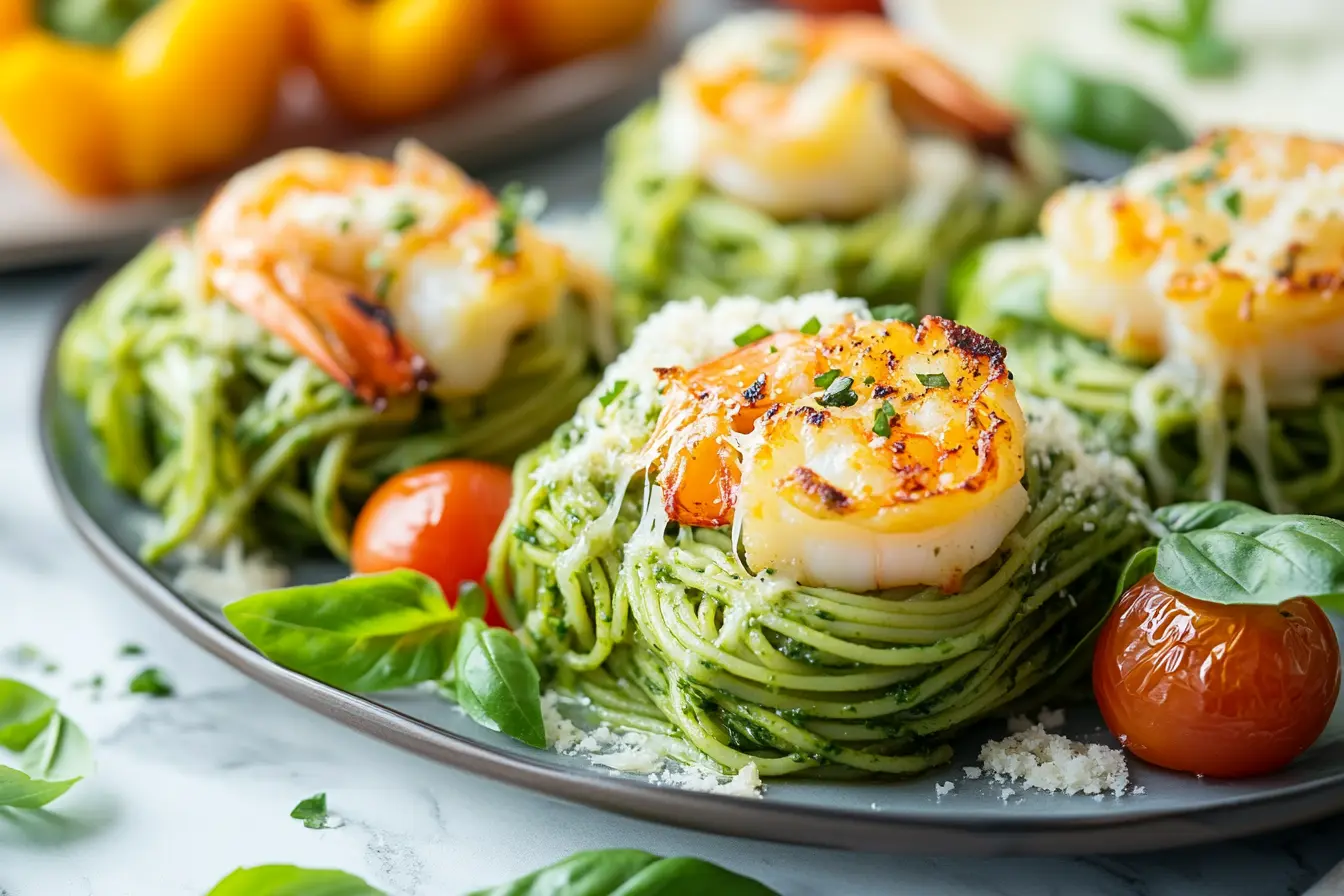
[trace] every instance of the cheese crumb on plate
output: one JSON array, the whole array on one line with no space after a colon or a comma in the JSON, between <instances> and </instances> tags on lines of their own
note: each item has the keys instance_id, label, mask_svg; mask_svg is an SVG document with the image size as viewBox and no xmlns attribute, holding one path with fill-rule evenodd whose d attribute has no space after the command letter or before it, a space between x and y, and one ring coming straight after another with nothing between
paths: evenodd
<instances>
[{"instance_id":1,"label":"cheese crumb on plate","mask_svg":"<svg viewBox=\"0 0 1344 896\"><path fill-rule=\"evenodd\" d=\"M1099 744L1083 744L1049 732L1038 722L1028 729L982 746L980 757L984 770L1020 783L1029 788L1073 794L1080 793L1095 795L1109 791L1119 795L1124 793L1129 781L1129 772L1123 751Z\"/></svg>"}]
</instances>

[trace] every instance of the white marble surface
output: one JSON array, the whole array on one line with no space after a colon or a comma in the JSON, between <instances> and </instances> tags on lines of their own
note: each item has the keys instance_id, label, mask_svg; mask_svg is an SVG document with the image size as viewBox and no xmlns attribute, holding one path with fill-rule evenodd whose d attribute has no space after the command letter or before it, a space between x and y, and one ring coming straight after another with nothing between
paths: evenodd
<instances>
[{"instance_id":1,"label":"white marble surface","mask_svg":"<svg viewBox=\"0 0 1344 896\"><path fill-rule=\"evenodd\" d=\"M1344 820L1213 848L1121 857L975 860L846 854L749 842L675 830L553 801L415 758L290 704L187 643L102 570L63 521L41 468L34 430L38 365L63 293L76 279L60 272L0 277L0 658L16 643L34 643L60 667L54 673L0 659L0 676L16 675L59 697L63 708L95 741L98 771L43 813L0 813L0 896L198 896L236 866L278 862L346 869L398 896L449 896L522 873L579 849L621 846L704 857L761 879L785 894L1148 894L1301 894L1344 855ZM347 820L340 829L312 832L288 816L297 801L317 791L327 791L332 811ZM148 663L161 667L178 687L176 697L158 700L126 694L127 679ZM144 658L118 658L118 648L129 641L146 647ZM107 678L100 700L81 684L97 673ZM569 185L575 195L587 189L578 179Z\"/></svg>"}]
</instances>

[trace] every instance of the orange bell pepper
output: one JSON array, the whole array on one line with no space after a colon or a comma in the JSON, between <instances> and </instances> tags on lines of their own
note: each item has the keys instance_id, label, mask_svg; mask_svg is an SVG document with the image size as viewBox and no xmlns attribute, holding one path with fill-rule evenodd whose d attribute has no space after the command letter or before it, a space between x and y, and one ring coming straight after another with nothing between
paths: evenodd
<instances>
[{"instance_id":1,"label":"orange bell pepper","mask_svg":"<svg viewBox=\"0 0 1344 896\"><path fill-rule=\"evenodd\" d=\"M661 6L660 0L607 0L603 2L579 2L575 0L496 0L497 17L506 41L514 47L523 65L529 68L542 68L631 42L647 29Z\"/></svg>"},{"instance_id":2,"label":"orange bell pepper","mask_svg":"<svg viewBox=\"0 0 1344 896\"><path fill-rule=\"evenodd\" d=\"M40 27L36 0L0 0L0 117L13 142L30 163L68 191L83 195L104 195L170 186L233 161L266 130L288 56L286 10L275 0L164 0L137 20L112 47L71 42Z\"/></svg>"},{"instance_id":3,"label":"orange bell pepper","mask_svg":"<svg viewBox=\"0 0 1344 896\"><path fill-rule=\"evenodd\" d=\"M489 44L489 0L291 0L301 54L316 75L330 101L350 117L362 121L383 122L421 114L445 101L468 80Z\"/></svg>"}]
</instances>

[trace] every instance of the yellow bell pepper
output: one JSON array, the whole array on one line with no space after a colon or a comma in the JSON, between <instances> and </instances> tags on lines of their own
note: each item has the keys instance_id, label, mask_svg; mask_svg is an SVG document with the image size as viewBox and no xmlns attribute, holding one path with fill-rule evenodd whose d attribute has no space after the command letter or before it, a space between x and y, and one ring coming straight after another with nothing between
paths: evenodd
<instances>
[{"instance_id":1,"label":"yellow bell pepper","mask_svg":"<svg viewBox=\"0 0 1344 896\"><path fill-rule=\"evenodd\" d=\"M496 0L497 16L506 41L513 48L525 68L542 68L631 42L647 29L661 6L660 0L607 0L603 2L572 0Z\"/></svg>"},{"instance_id":2,"label":"yellow bell pepper","mask_svg":"<svg viewBox=\"0 0 1344 896\"><path fill-rule=\"evenodd\" d=\"M489 44L490 4L494 0L290 0L295 16L302 56L316 75L330 101L350 118L362 121L383 122L422 114L446 100L468 80Z\"/></svg>"},{"instance_id":3,"label":"yellow bell pepper","mask_svg":"<svg viewBox=\"0 0 1344 896\"><path fill-rule=\"evenodd\" d=\"M137 20L112 47L71 42L41 28L36 0L0 0L0 118L17 148L34 166L68 191L83 195L104 195L169 186L231 162L263 133L270 119L289 52L286 9L278 0L164 0Z\"/></svg>"}]
</instances>

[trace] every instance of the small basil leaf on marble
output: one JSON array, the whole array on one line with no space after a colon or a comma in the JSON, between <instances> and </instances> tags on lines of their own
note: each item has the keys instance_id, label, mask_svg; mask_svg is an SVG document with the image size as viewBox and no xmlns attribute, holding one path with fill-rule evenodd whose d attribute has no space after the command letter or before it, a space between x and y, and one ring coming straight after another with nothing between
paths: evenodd
<instances>
[{"instance_id":1,"label":"small basil leaf on marble","mask_svg":"<svg viewBox=\"0 0 1344 896\"><path fill-rule=\"evenodd\" d=\"M91 748L82 731L57 711L49 711L44 726L34 734L17 750L0 749L0 806L21 809L41 808L65 793L93 769ZM11 684L8 680L2 680L0 686Z\"/></svg>"},{"instance_id":2,"label":"small basil leaf on marble","mask_svg":"<svg viewBox=\"0 0 1344 896\"><path fill-rule=\"evenodd\" d=\"M207 896L387 896L384 892L369 885L358 877L339 870L306 869L291 865L268 865L249 868L238 868L210 890Z\"/></svg>"},{"instance_id":3,"label":"small basil leaf on marble","mask_svg":"<svg viewBox=\"0 0 1344 896\"><path fill-rule=\"evenodd\" d=\"M144 694L154 698L165 698L174 695L174 688L161 670L156 667L148 667L132 678L129 684L129 692L133 694Z\"/></svg>"},{"instance_id":4,"label":"small basil leaf on marble","mask_svg":"<svg viewBox=\"0 0 1344 896\"><path fill-rule=\"evenodd\" d=\"M440 678L451 663L461 621L460 615L449 607L438 584L420 573L405 569L376 574L357 576L326 584L293 587L259 593L225 606L225 616L261 653L281 665L346 691L369 692L399 688Z\"/></svg>"},{"instance_id":5,"label":"small basil leaf on marble","mask_svg":"<svg viewBox=\"0 0 1344 896\"><path fill-rule=\"evenodd\" d=\"M1248 504L1236 501L1213 501L1209 502L1187 502L1165 506L1155 511L1154 517L1168 532L1181 533L1214 528L1236 517L1243 516L1273 516L1267 512Z\"/></svg>"},{"instance_id":6,"label":"small basil leaf on marble","mask_svg":"<svg viewBox=\"0 0 1344 896\"><path fill-rule=\"evenodd\" d=\"M0 679L0 747L12 751L22 751L36 738L47 725L56 707L55 701L44 693L21 682L11 679Z\"/></svg>"},{"instance_id":7,"label":"small basil leaf on marble","mask_svg":"<svg viewBox=\"0 0 1344 896\"><path fill-rule=\"evenodd\" d=\"M778 896L777 892L760 883L703 860L692 858L663 858L643 851L627 849L610 849L579 852L557 863L500 886L476 891L467 896L610 896L676 896L689 893L703 893L718 896Z\"/></svg>"},{"instance_id":8,"label":"small basil leaf on marble","mask_svg":"<svg viewBox=\"0 0 1344 896\"><path fill-rule=\"evenodd\" d=\"M305 827L311 829L324 829L328 823L327 799L325 791L300 801L291 812L291 818L303 821Z\"/></svg>"},{"instance_id":9,"label":"small basil leaf on marble","mask_svg":"<svg viewBox=\"0 0 1344 896\"><path fill-rule=\"evenodd\" d=\"M545 749L546 740L540 700L540 678L536 668L516 637L505 629L487 627L480 619L468 619L463 623L454 664L455 693L460 706L478 724L505 734L531 746Z\"/></svg>"},{"instance_id":10,"label":"small basil leaf on marble","mask_svg":"<svg viewBox=\"0 0 1344 896\"><path fill-rule=\"evenodd\" d=\"M1163 585L1194 598L1221 603L1249 603L1274 605L1296 597L1310 597L1329 607L1344 607L1344 522L1318 516L1269 514L1261 511L1230 515L1222 510L1209 510L1208 519L1217 521L1213 527L1174 532L1159 540L1154 573Z\"/></svg>"}]
</instances>

